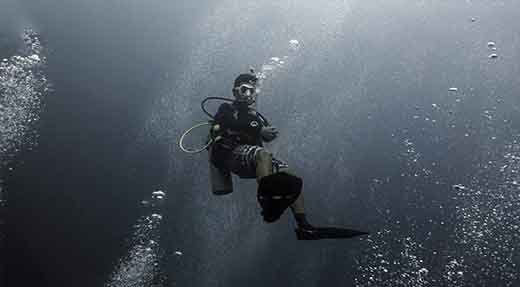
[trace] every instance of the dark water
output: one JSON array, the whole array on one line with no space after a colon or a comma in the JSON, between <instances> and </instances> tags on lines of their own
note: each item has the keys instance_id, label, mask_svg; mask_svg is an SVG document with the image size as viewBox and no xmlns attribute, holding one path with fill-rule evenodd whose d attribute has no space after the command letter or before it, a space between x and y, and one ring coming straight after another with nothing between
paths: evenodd
<instances>
[{"instance_id":1,"label":"dark water","mask_svg":"<svg viewBox=\"0 0 520 287\"><path fill-rule=\"evenodd\" d=\"M279 1L251 3L230 0L219 3L139 1L91 1L80 4L49 0L38 3L10 0L0 3L0 58L6 58L2 67L1 154L2 222L7 286L330 286L519 286L520 198L520 132L518 111L520 83L520 31L516 28L520 7L515 1L377 1L332 1L325 2ZM255 182L237 181L234 194L222 198L210 195L206 155L184 155L176 145L181 132L205 118L198 105L205 96L229 96L232 79L251 65L265 75L258 107L282 133L269 148L289 163L294 171L304 178L304 193L311 223L345 225L370 230L371 236L355 240L296 242L290 215L271 225L262 223L254 192ZM159 190L167 194L162 200L151 193Z\"/></svg>"}]
</instances>

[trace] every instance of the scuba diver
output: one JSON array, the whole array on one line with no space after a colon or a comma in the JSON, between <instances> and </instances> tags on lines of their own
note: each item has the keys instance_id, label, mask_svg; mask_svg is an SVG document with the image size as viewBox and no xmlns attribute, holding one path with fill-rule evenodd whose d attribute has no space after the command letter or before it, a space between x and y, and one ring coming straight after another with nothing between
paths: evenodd
<instances>
[{"instance_id":1,"label":"scuba diver","mask_svg":"<svg viewBox=\"0 0 520 287\"><path fill-rule=\"evenodd\" d=\"M295 231L298 240L314 240L328 238L347 238L369 233L350 229L330 227L315 227L307 221L304 205L304 197L302 192L303 180L289 171L287 163L277 158L264 147L263 143L273 141L278 135L278 130L273 126L254 108L259 91L257 84L259 79L251 69L251 73L241 74L235 79L232 91L234 98L231 103L224 103L220 105L211 123L210 136L213 143L207 147L209 154L211 183L213 193L219 195L228 194L233 192L232 173L242 178L255 178L258 184L257 198L262 210L263 220L269 223L278 220L287 208L290 208L297 224Z\"/></svg>"}]
</instances>

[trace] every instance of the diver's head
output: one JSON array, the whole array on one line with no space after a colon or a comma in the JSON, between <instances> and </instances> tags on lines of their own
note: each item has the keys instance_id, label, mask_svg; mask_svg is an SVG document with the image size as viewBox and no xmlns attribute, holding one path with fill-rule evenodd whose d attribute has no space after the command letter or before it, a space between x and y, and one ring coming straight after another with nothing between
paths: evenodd
<instances>
[{"instance_id":1,"label":"diver's head","mask_svg":"<svg viewBox=\"0 0 520 287\"><path fill-rule=\"evenodd\" d=\"M258 94L258 90L256 86L258 79L254 74L240 74L235 80L233 89L232 89L235 100L238 104L243 104L252 105L256 102L256 98Z\"/></svg>"}]
</instances>

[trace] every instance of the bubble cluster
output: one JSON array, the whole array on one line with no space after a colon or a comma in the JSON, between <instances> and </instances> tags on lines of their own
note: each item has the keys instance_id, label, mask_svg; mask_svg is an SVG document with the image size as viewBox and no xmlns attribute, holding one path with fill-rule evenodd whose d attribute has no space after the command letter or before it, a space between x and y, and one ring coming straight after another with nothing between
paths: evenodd
<instances>
[{"instance_id":1,"label":"bubble cluster","mask_svg":"<svg viewBox=\"0 0 520 287\"><path fill-rule=\"evenodd\" d=\"M504 286L511 286L511 282L519 279L519 258L515 255L520 246L520 177L518 173L520 169L520 146L517 140L505 145L505 152L502 158L487 163L486 167L479 171L467 185L458 184L454 186L454 192L459 203L456 207L457 224L455 231L456 242L459 250L463 250L462 254L466 266L471 272L472 280L482 285L489 284L489 282L503 282Z\"/></svg>"},{"instance_id":2,"label":"bubble cluster","mask_svg":"<svg viewBox=\"0 0 520 287\"><path fill-rule=\"evenodd\" d=\"M429 286L429 270L426 265L424 260L421 256L425 251L423 246L410 237L400 238L390 230L385 230L369 236L365 240L369 247L365 252L368 256L364 257L362 261L358 263L358 270L359 274L355 279L355 286L361 287L364 286Z\"/></svg>"},{"instance_id":3,"label":"bubble cluster","mask_svg":"<svg viewBox=\"0 0 520 287\"><path fill-rule=\"evenodd\" d=\"M164 280L164 275L161 269L161 265L164 255L164 250L159 246L160 238L160 228L163 217L155 204L147 206L148 215L141 217L133 227L134 231L132 235L130 245L132 246L127 255L119 261L105 286L107 287L158 286L163 286ZM162 201L166 195L163 191L156 191L152 193L152 199L146 201L151 202Z\"/></svg>"},{"instance_id":4,"label":"bubble cluster","mask_svg":"<svg viewBox=\"0 0 520 287\"><path fill-rule=\"evenodd\" d=\"M294 39L293 39L289 41L290 48L295 51L299 49L300 48L300 44L298 40Z\"/></svg>"},{"instance_id":5,"label":"bubble cluster","mask_svg":"<svg viewBox=\"0 0 520 287\"><path fill-rule=\"evenodd\" d=\"M166 196L165 192L161 191L162 190L159 190L152 192L152 198L156 201L162 201L165 197Z\"/></svg>"},{"instance_id":6,"label":"bubble cluster","mask_svg":"<svg viewBox=\"0 0 520 287\"><path fill-rule=\"evenodd\" d=\"M274 56L270 58L267 62L261 65L261 69L256 74L259 79L259 86L261 86L262 82L269 77L272 76L275 71L285 66L290 58L290 54L296 53L300 48L300 44L298 40L293 39L289 41L289 53L281 57Z\"/></svg>"},{"instance_id":7,"label":"bubble cluster","mask_svg":"<svg viewBox=\"0 0 520 287\"><path fill-rule=\"evenodd\" d=\"M357 287L368 286L446 286L452 287L461 286L474 286L470 283L468 268L463 258L456 255L456 250L436 250L426 246L414 235L406 236L394 230L387 229L368 236L364 241L367 247L362 252L366 255L357 261L357 275L354 280Z\"/></svg>"},{"instance_id":8,"label":"bubble cluster","mask_svg":"<svg viewBox=\"0 0 520 287\"><path fill-rule=\"evenodd\" d=\"M153 283L159 270L159 259L154 252L155 244L151 242L146 245L136 245L130 250L128 258L121 262L118 267L116 272L111 277L110 282L105 285L106 286L128 287L133 286L154 286ZM161 286L160 284L155 286Z\"/></svg>"},{"instance_id":9,"label":"bubble cluster","mask_svg":"<svg viewBox=\"0 0 520 287\"><path fill-rule=\"evenodd\" d=\"M408 176L417 177L422 176L420 177L426 178L432 175L432 171L424 164L420 161L422 155L417 150L412 140L407 138L403 141L404 149L405 149L401 155L407 159L406 164L407 168L401 173L401 176Z\"/></svg>"},{"instance_id":10,"label":"bubble cluster","mask_svg":"<svg viewBox=\"0 0 520 287\"><path fill-rule=\"evenodd\" d=\"M475 119L482 128L477 130L472 128L472 123L465 123L463 133L453 129L458 120L453 116L454 105L433 103L430 116L420 115L415 120L425 119L425 122L412 122L413 127L391 135L401 147L400 157L405 162L400 174L405 186L399 194L400 198L406 198L406 204L393 209L386 194L380 191L390 186L384 179L373 179L370 185L371 202L377 202L374 207L385 223L385 230L372 235L365 241L366 247L358 261L356 286L513 286L520 278L520 256L516 255L520 245L520 135L511 135L499 125L510 122L501 115L496 107L480 107ZM446 151L466 143L463 139L469 136L482 138L471 174L461 177L469 180L448 183L449 178L438 172L439 163L423 148L428 147L412 131L422 127L433 140L446 144ZM432 122L438 116L439 123L436 127L424 125L426 121ZM414 113L431 111L425 107L415 106ZM458 97L466 95L452 88L449 92ZM439 196L428 196L423 193L427 190L437 192ZM454 101L462 108L461 101Z\"/></svg>"},{"instance_id":11,"label":"bubble cluster","mask_svg":"<svg viewBox=\"0 0 520 287\"><path fill-rule=\"evenodd\" d=\"M460 286L464 286L469 285L464 283L464 275L467 269L463 259L459 258L460 259L452 259L448 261L444 268L442 275L442 282L444 282L443 286L453 286L451 287Z\"/></svg>"},{"instance_id":12,"label":"bubble cluster","mask_svg":"<svg viewBox=\"0 0 520 287\"><path fill-rule=\"evenodd\" d=\"M38 121L42 98L49 88L49 84L45 76L44 71L46 60L38 34L28 27L22 34L23 46L16 55L0 60L0 170L6 169L13 157L23 148L32 148L36 143L36 135L33 125ZM3 229L3 220L7 207L7 197L2 178L0 181L0 248L2 247L5 236ZM8 170L14 169L10 166Z\"/></svg>"},{"instance_id":13,"label":"bubble cluster","mask_svg":"<svg viewBox=\"0 0 520 287\"><path fill-rule=\"evenodd\" d=\"M22 37L24 46L19 55L14 55L9 58L1 60L0 65L0 163L5 166L14 155L25 145L30 147L36 144L35 137L30 135L33 124L39 120L39 113L41 106L43 96L49 89L49 83L45 76L44 71L46 59L38 34L31 29L25 29Z\"/></svg>"},{"instance_id":14,"label":"bubble cluster","mask_svg":"<svg viewBox=\"0 0 520 287\"><path fill-rule=\"evenodd\" d=\"M487 43L487 47L493 52L487 58L494 59L498 58L498 54L494 52L498 51L497 50L496 43L492 41L490 41Z\"/></svg>"}]
</instances>

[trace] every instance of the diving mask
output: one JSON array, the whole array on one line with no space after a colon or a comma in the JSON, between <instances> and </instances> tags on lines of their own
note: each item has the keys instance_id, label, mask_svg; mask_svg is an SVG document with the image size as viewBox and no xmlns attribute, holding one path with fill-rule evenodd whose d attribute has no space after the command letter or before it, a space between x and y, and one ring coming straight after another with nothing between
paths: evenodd
<instances>
[{"instance_id":1,"label":"diving mask","mask_svg":"<svg viewBox=\"0 0 520 287\"><path fill-rule=\"evenodd\" d=\"M254 85L246 83L244 83L239 86L234 88L236 92L236 96L238 101L242 102L246 102L250 105L254 103L256 99L258 93L257 89Z\"/></svg>"}]
</instances>

